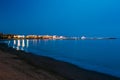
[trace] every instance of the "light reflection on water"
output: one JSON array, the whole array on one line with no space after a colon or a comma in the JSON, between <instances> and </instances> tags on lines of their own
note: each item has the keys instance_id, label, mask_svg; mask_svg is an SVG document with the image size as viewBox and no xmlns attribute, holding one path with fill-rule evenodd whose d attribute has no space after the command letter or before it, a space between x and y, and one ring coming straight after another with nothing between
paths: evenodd
<instances>
[{"instance_id":1,"label":"light reflection on water","mask_svg":"<svg viewBox=\"0 0 120 80\"><path fill-rule=\"evenodd\" d=\"M24 50L24 49L29 47L29 40L27 39L21 39L17 40L12 40L8 41L8 45L18 50Z\"/></svg>"},{"instance_id":2,"label":"light reflection on water","mask_svg":"<svg viewBox=\"0 0 120 80\"><path fill-rule=\"evenodd\" d=\"M29 47L29 40L27 38L26 43L26 47Z\"/></svg>"}]
</instances>

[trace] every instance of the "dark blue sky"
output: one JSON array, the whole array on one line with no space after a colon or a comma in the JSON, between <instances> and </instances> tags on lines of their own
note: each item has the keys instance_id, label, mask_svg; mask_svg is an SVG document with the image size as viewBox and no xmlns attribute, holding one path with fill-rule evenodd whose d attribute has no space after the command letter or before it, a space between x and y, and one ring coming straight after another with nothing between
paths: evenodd
<instances>
[{"instance_id":1,"label":"dark blue sky","mask_svg":"<svg viewBox=\"0 0 120 80\"><path fill-rule=\"evenodd\" d=\"M47 34L54 35L52 34L71 36L79 36L83 35L90 36L119 36L120 34L120 0L0 0L0 32L8 33L25 34Z\"/></svg>"}]
</instances>

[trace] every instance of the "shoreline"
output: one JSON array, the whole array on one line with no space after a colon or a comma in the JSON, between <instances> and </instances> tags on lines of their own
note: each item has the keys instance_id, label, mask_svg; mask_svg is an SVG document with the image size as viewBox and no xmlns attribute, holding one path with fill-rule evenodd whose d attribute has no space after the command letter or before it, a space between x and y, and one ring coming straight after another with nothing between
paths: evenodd
<instances>
[{"instance_id":1,"label":"shoreline","mask_svg":"<svg viewBox=\"0 0 120 80\"><path fill-rule=\"evenodd\" d=\"M0 51L4 52L5 53L9 53L10 55L14 55L18 56L13 59L16 60L20 60L28 64L30 65L28 66L33 66L37 69L41 69L46 71L60 76L61 77L63 78L61 79L56 79L59 80L120 80L120 78L119 78L105 74L96 72L94 71L86 70L78 67L74 65L69 63L56 60L48 57L35 55L36 54L29 53L22 51L18 51L12 48L7 46L6 44L2 43L0 43ZM44 79L42 80L46 80L48 79Z\"/></svg>"}]
</instances>

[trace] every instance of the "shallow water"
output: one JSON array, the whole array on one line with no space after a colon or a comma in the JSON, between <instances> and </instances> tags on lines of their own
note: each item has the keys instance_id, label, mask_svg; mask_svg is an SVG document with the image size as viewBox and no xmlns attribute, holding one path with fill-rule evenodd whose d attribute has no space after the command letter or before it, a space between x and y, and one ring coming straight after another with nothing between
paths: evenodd
<instances>
[{"instance_id":1,"label":"shallow water","mask_svg":"<svg viewBox=\"0 0 120 80\"><path fill-rule=\"evenodd\" d=\"M108 74L115 76L120 77L120 45L120 41L119 39L111 40L39 40L33 39L27 40L29 39L24 39L22 40L13 40L7 41L5 42L9 44L8 45L18 50L23 50L27 52L33 52L35 54L45 56L51 57L56 59L59 60L71 63L83 68L100 72Z\"/></svg>"}]
</instances>

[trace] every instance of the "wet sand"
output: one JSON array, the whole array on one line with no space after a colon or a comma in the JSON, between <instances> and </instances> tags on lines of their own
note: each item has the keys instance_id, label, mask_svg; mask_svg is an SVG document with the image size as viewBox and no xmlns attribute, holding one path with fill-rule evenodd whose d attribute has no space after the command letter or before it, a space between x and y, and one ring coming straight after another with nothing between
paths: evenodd
<instances>
[{"instance_id":1,"label":"wet sand","mask_svg":"<svg viewBox=\"0 0 120 80\"><path fill-rule=\"evenodd\" d=\"M120 78L119 78L112 76L100 73L93 71L86 70L78 67L74 65L64 62L60 61L50 58L42 56L38 56L31 53L29 53L22 51L18 51L12 48L10 48L5 44L0 43L0 80L120 80Z\"/></svg>"}]
</instances>

